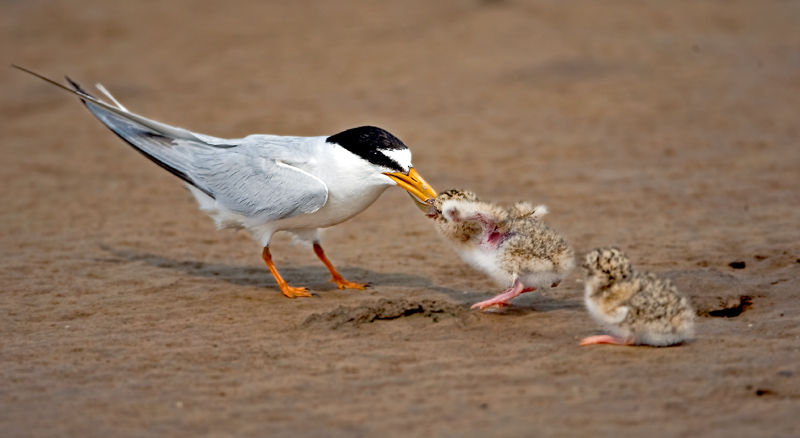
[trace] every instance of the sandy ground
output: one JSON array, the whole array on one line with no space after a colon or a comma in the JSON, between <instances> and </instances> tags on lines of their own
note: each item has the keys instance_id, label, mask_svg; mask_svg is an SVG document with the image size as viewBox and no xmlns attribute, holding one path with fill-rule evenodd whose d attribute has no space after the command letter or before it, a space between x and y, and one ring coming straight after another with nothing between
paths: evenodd
<instances>
[{"instance_id":1,"label":"sandy ground","mask_svg":"<svg viewBox=\"0 0 800 438\"><path fill-rule=\"evenodd\" d=\"M0 101L3 162L0 166L0 428L4 437L302 436L800 436L800 126L800 2L423 1L384 3L366 1L192 2L9 1L0 3ZM495 202L530 201L549 205L548 223L568 237L579 254L610 243L626 249L637 267L671 278L692 300L701 315L695 342L675 348L578 347L579 338L600 333L583 308L579 270L551 292L526 294L506 314L478 314L467 307L499 289L458 259L401 190L391 189L365 213L323 234L328 254L350 280L373 282L370 291L338 291L310 250L278 237L272 249L278 266L292 284L312 287L315 298L286 300L260 260L260 247L243 232L216 231L178 180L129 149L67 94L9 67L14 62L59 79L65 74L88 85L101 81L131 110L170 124L221 137L240 137L248 134L325 135L368 123L388 129L412 147L416 168L437 190L464 186Z\"/></svg>"}]
</instances>

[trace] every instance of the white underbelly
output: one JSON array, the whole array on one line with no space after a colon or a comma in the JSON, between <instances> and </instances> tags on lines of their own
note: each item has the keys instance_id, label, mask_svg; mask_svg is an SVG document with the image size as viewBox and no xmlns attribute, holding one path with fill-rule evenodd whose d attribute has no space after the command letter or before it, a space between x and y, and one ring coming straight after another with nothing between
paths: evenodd
<instances>
[{"instance_id":1,"label":"white underbelly","mask_svg":"<svg viewBox=\"0 0 800 438\"><path fill-rule=\"evenodd\" d=\"M500 285L504 287L510 285L513 280L505 271L498 266L498 251L485 251L478 248L465 249L461 248L456 248L458 253L464 261L476 269L483 272L488 275Z\"/></svg>"},{"instance_id":2,"label":"white underbelly","mask_svg":"<svg viewBox=\"0 0 800 438\"><path fill-rule=\"evenodd\" d=\"M329 227L343 222L355 216L363 211L375 202L388 186L383 186L371 191L360 196L343 199L338 199L334 197L330 197L324 206L314 213L301 215L276 221L269 224L263 224L275 231L288 231L296 229L313 229Z\"/></svg>"},{"instance_id":3,"label":"white underbelly","mask_svg":"<svg viewBox=\"0 0 800 438\"><path fill-rule=\"evenodd\" d=\"M301 239L309 235L315 235L316 229L329 227L344 222L368 208L389 186L377 186L356 196L346 197L330 196L325 205L315 212L310 214L304 214L269 222L262 222L253 217L249 217L233 212L218 205L216 201L194 187L187 184L191 192L197 200L201 210L215 220L218 228L247 229L255 239L265 246L269 244L274 233L280 231L295 232Z\"/></svg>"}]
</instances>

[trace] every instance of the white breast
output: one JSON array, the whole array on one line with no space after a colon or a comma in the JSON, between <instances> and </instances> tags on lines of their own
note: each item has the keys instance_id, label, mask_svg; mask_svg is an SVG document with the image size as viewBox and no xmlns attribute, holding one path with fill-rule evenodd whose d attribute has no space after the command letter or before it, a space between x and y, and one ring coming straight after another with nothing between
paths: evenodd
<instances>
[{"instance_id":1,"label":"white breast","mask_svg":"<svg viewBox=\"0 0 800 438\"><path fill-rule=\"evenodd\" d=\"M598 322L604 325L610 324L608 317L602 309L598 305L598 304L591 296L595 287L592 283L591 279L587 279L587 282L585 286L585 295L584 299L586 307L591 316Z\"/></svg>"},{"instance_id":2,"label":"white breast","mask_svg":"<svg viewBox=\"0 0 800 438\"><path fill-rule=\"evenodd\" d=\"M318 211L313 214L304 216L302 220L293 223L322 228L340 223L351 218L368 207L388 188L396 184L391 179L382 174L381 170L374 165L341 147L323 141L318 144L317 160L299 167L322 180L328 188L328 199L325 205Z\"/></svg>"}]
</instances>

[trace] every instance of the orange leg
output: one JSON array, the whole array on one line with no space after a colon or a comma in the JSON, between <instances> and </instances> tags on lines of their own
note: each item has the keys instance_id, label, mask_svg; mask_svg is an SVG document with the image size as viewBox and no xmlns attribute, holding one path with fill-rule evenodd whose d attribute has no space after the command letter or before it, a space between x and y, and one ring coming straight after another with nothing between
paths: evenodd
<instances>
[{"instance_id":1,"label":"orange leg","mask_svg":"<svg viewBox=\"0 0 800 438\"><path fill-rule=\"evenodd\" d=\"M632 339L627 339L619 338L608 335L598 335L585 338L580 342L580 346L602 344L625 345L633 345Z\"/></svg>"},{"instance_id":2,"label":"orange leg","mask_svg":"<svg viewBox=\"0 0 800 438\"><path fill-rule=\"evenodd\" d=\"M320 243L314 242L313 247L316 255L328 269L332 276L331 282L335 283L339 289L354 289L365 290L369 285L369 283L356 283L345 280L338 272L325 255Z\"/></svg>"},{"instance_id":3,"label":"orange leg","mask_svg":"<svg viewBox=\"0 0 800 438\"><path fill-rule=\"evenodd\" d=\"M301 287L291 287L279 274L272 260L271 254L268 246L265 246L262 252L262 257L267 266L276 280L283 294L288 298L307 297L311 296L307 288Z\"/></svg>"}]
</instances>

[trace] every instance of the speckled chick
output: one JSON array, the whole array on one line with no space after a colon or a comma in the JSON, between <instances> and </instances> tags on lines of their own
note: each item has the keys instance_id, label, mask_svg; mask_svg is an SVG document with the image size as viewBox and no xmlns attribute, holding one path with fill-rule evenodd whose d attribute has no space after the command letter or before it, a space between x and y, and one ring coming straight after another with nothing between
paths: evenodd
<instances>
[{"instance_id":1,"label":"speckled chick","mask_svg":"<svg viewBox=\"0 0 800 438\"><path fill-rule=\"evenodd\" d=\"M588 337L582 340L580 345L603 344L667 346L683 343L693 336L695 316L688 299L683 295L667 280L658 279L655 275L647 272L634 272L627 256L619 248L609 247L594 250L587 255L583 266L587 271L585 295L585 304L591 316L606 328L612 334Z\"/></svg>"},{"instance_id":2,"label":"speckled chick","mask_svg":"<svg viewBox=\"0 0 800 438\"><path fill-rule=\"evenodd\" d=\"M491 299L477 303L472 308L486 309L492 306L503 307L520 294L542 288L557 286L574 266L574 252L565 240L539 219L548 212L545 206L534 206L523 201L507 208L479 200L474 193L462 190L449 190L438 194L428 212L428 216L433 219L437 229L454 248L463 260L477 269L486 273L507 290Z\"/></svg>"}]
</instances>

